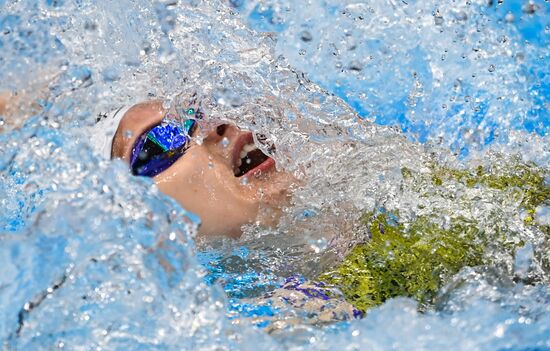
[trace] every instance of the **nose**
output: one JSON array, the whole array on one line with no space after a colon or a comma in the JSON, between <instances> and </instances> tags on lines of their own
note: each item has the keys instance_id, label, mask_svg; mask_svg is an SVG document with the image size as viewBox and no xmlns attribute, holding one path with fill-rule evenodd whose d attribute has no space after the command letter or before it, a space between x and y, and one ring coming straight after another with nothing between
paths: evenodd
<instances>
[{"instance_id":1,"label":"nose","mask_svg":"<svg viewBox=\"0 0 550 351\"><path fill-rule=\"evenodd\" d=\"M223 137L228 127L228 125L226 124L222 124L216 127L216 134L221 137Z\"/></svg>"},{"instance_id":2,"label":"nose","mask_svg":"<svg viewBox=\"0 0 550 351\"><path fill-rule=\"evenodd\" d=\"M208 133L204 141L210 143L221 143L225 137L228 143L238 134L238 128L229 124L219 124Z\"/></svg>"},{"instance_id":3,"label":"nose","mask_svg":"<svg viewBox=\"0 0 550 351\"><path fill-rule=\"evenodd\" d=\"M232 160L232 152L234 148L235 143L239 138L240 135L244 133L237 127L231 124L220 124L211 130L204 140L203 139L204 144L211 153L219 156L225 159Z\"/></svg>"}]
</instances>

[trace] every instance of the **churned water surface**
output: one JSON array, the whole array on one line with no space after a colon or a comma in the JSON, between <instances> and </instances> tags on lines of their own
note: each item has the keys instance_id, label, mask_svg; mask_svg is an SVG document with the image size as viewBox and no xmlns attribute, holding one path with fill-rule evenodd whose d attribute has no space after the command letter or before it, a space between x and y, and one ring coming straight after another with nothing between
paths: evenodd
<instances>
[{"instance_id":1,"label":"churned water surface","mask_svg":"<svg viewBox=\"0 0 550 351\"><path fill-rule=\"evenodd\" d=\"M349 349L550 350L550 202L550 170L548 60L549 7L546 1L305 1L134 1L0 1L0 91L13 94L14 107L0 118L0 267L0 338L5 349ZM208 118L226 120L265 135L277 145L277 164L302 179L277 229L249 226L240 241L196 242L197 218L160 193L149 179L131 177L122 163L108 161L93 153L85 127L93 124L97 114L146 99L163 98L167 106L178 93L202 95ZM334 281L345 298L367 312L361 320L320 320L316 314L291 304L276 304L265 297L290 279ZM416 271L402 282L410 268ZM390 286L382 283L390 275Z\"/></svg>"}]
</instances>

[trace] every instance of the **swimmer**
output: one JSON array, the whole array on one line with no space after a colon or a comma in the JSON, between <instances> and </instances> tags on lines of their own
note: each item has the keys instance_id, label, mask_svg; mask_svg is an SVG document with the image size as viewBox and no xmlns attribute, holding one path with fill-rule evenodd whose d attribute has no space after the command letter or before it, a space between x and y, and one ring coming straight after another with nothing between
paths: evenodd
<instances>
[{"instance_id":1,"label":"swimmer","mask_svg":"<svg viewBox=\"0 0 550 351\"><path fill-rule=\"evenodd\" d=\"M289 203L292 188L297 184L296 178L290 173L276 169L275 160L258 149L254 143L254 134L227 123L203 123L199 108L185 108L186 115L175 124L170 118L171 111L164 108L161 100L141 103L109 113L98 113L96 124L88 129L94 149L106 158L125 161L131 174L152 178L159 190L176 200L183 208L198 215L201 221L197 235L204 237L222 236L237 238L242 234L242 227L247 224L256 223L263 226L275 226L282 213L283 207ZM362 313L345 301L341 292L321 283L308 281L293 274L278 288L265 295L259 303L303 314L308 316L307 323L320 324L338 320L349 320L361 317ZM255 323L266 326L267 331L283 330L285 326L294 323L301 323L301 319L275 315L270 318L255 318ZM15 100L5 93L0 99L0 116L15 105Z\"/></svg>"},{"instance_id":2,"label":"swimmer","mask_svg":"<svg viewBox=\"0 0 550 351\"><path fill-rule=\"evenodd\" d=\"M198 234L205 237L222 236L235 238L241 235L243 225L254 223L264 226L275 226L281 214L282 209L288 202L294 179L289 173L277 170L274 159L265 154L256 147L252 132L242 130L229 123L203 123L200 108L185 107L185 111L193 111L191 115L187 114L176 123L168 121L169 112L164 109L161 101L138 103L126 110L122 109L110 114L101 114L98 122L93 128L93 142L106 157L123 160L134 175L151 177L162 192L176 200L185 209L199 216L201 220ZM198 142L199 131L202 136Z\"/></svg>"}]
</instances>

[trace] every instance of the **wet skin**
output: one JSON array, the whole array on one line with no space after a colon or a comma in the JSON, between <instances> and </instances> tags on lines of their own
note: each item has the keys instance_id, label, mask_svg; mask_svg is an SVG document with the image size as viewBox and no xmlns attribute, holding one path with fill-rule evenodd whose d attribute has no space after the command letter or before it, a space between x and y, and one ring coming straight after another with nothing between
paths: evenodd
<instances>
[{"instance_id":1,"label":"wet skin","mask_svg":"<svg viewBox=\"0 0 550 351\"><path fill-rule=\"evenodd\" d=\"M239 237L245 224L256 223L266 226L272 226L276 224L281 214L281 209L289 201L290 189L294 182L294 177L288 173L276 170L274 160L270 158L254 169L242 176L236 176L240 159L239 155L244 146L252 141L252 133L243 131L232 125L225 124L216 126L210 131L206 131L206 136L201 144L193 142L187 151L170 167L153 178L160 190L177 201L187 210L199 215L202 223L199 229L199 236L220 236ZM129 109L121 120L113 140L112 157L122 159L129 163L132 149L138 137L162 121L165 112L159 101L138 104Z\"/></svg>"}]
</instances>

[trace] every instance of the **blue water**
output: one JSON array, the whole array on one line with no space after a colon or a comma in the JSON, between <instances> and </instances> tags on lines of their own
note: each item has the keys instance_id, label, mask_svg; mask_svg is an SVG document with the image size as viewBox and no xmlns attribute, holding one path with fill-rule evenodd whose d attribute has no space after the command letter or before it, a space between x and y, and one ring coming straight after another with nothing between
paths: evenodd
<instances>
[{"instance_id":1,"label":"blue water","mask_svg":"<svg viewBox=\"0 0 550 351\"><path fill-rule=\"evenodd\" d=\"M530 248L546 248L542 232L528 233L532 242L510 265L516 276L501 273L499 267L465 268L440 293L437 306L421 314L412 299L395 298L372 310L362 319L320 325L311 323L307 314L290 306L273 306L263 296L281 285L288 276L311 277L317 262L313 252L326 250L328 243L315 235L330 228L321 204L356 195L367 209L371 201L358 186L364 184L376 199L400 194L392 187L392 174L381 167L390 161L373 155L363 160L374 175L357 166L357 183L340 183L336 170L329 187L316 179L329 181L331 174L317 173L312 189L324 188L325 197L308 197L289 212L296 212L295 221L263 236L211 243L196 242L194 235L198 219L158 192L149 179L131 177L122 162L110 162L93 153L85 131L98 109L107 112L123 104L200 87L218 98L213 109L244 125L266 130L290 146L281 143L281 154L295 157L297 165L307 164L308 149L322 154L336 148L332 141L358 141L383 154L388 145L406 162L414 164L415 144L379 144L390 132L380 128L376 134L353 121L354 113L378 126L398 125L410 141L439 146L466 162L488 150L516 153L548 170L549 165L549 4L535 0L536 11L531 14L522 1L456 3L385 1L359 4L343 1L314 1L308 3L235 1L111 1L58 0L17 2L0 0L0 91L16 91L32 104L22 104L16 117L2 116L0 139L0 337L4 349L126 349L351 350L550 350L550 295L548 271L538 267ZM271 115L269 101L277 96L286 104L281 124ZM543 279L531 284L515 277L538 270ZM491 217L484 204L479 204L480 218ZM302 127L309 143L298 144ZM285 236L295 228L304 238ZM414 199L404 208L415 212ZM269 330L282 320L289 324ZM303 149L305 154L294 154L292 149ZM332 134L329 125L341 128Z\"/></svg>"},{"instance_id":2,"label":"blue water","mask_svg":"<svg viewBox=\"0 0 550 351\"><path fill-rule=\"evenodd\" d=\"M508 143L507 132L517 130L548 136L550 126L548 73L549 67L548 53L550 22L548 2L534 0L531 6L537 10L530 14L528 3L518 0L499 3L491 0L491 6L482 6L489 2L466 2L455 9L445 8L446 4L412 2L390 3L367 2L359 9L346 11L343 5L348 3L328 2L323 6L296 4L282 1L253 6L244 11L245 4L239 3L250 26L260 31L274 31L282 33L285 42L280 45L282 53L288 56L292 64L308 73L309 77L350 104L363 118L369 118L382 125L398 125L411 139L423 142L443 139L444 143L465 157L472 150L496 142ZM387 29L388 33L373 30L366 23L373 16L388 16L393 27ZM413 74L423 91L412 105L408 86ZM425 24L416 29L400 17L406 16L413 20L434 18L434 25L426 28ZM441 64L447 77L442 83L433 74L433 68ZM460 130L479 130L478 140L467 140ZM388 6L394 6L396 19L379 12ZM521 107L509 101L514 95L530 103ZM346 68L346 61L351 60L357 67L351 75ZM488 74L498 76L498 86L492 86ZM488 28L495 28L491 36L478 35ZM304 31L308 33L307 40L295 38ZM341 25L344 32L332 29L335 23ZM467 8L475 6L475 12L466 16ZM435 12L440 10L440 22L436 24ZM472 57L475 52L485 52L486 56ZM518 85L517 75L522 75L524 84ZM401 33L408 26L413 35ZM413 15L413 7L420 14L416 19ZM353 44L345 43L346 38L353 38ZM379 59L388 59L387 64L380 64ZM506 65L513 65L514 69L506 70ZM387 49L392 43L397 49ZM329 40L335 45L327 48ZM337 71L342 66L342 75ZM362 58L371 56L370 61Z\"/></svg>"}]
</instances>

